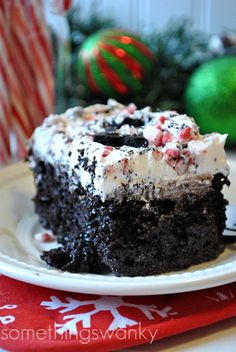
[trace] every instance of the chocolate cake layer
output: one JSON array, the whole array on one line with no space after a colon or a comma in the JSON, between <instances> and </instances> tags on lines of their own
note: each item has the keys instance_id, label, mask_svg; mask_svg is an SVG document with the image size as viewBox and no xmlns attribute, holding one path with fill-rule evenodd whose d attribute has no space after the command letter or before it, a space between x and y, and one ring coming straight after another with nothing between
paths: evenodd
<instances>
[{"instance_id":1,"label":"chocolate cake layer","mask_svg":"<svg viewBox=\"0 0 236 352\"><path fill-rule=\"evenodd\" d=\"M43 253L42 258L51 266L72 272L111 273L121 276L149 275L178 270L216 258L223 250L225 245L222 234L225 224L225 207L227 203L221 192L223 184L228 183L227 178L218 172L211 181L203 183L198 187L192 182L186 183L184 187L168 192L168 190L157 198L149 201L124 199L117 203L115 198L110 200L102 201L100 197L92 195L79 185L74 191L69 190L69 177L66 171L62 171L48 163L36 159L34 170L35 178L37 182L37 193L34 199L36 210L44 227L51 229L57 237L62 247Z\"/></svg>"}]
</instances>

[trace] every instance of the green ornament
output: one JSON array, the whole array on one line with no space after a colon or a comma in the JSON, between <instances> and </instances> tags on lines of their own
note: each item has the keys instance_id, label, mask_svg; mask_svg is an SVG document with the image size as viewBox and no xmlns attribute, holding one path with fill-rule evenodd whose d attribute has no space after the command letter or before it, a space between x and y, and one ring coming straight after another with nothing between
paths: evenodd
<instances>
[{"instance_id":1,"label":"green ornament","mask_svg":"<svg viewBox=\"0 0 236 352\"><path fill-rule=\"evenodd\" d=\"M140 38L130 33L115 29L109 30L105 29L97 32L88 37L82 45L78 57L78 80L90 91L102 94L108 97L115 97L118 95L126 95L137 92L142 89L142 83L143 79L153 66L153 55L149 50L142 42Z\"/></svg>"},{"instance_id":2,"label":"green ornament","mask_svg":"<svg viewBox=\"0 0 236 352\"><path fill-rule=\"evenodd\" d=\"M212 132L216 131L222 133L228 133L228 143L236 143L236 57L225 56L227 57L214 59L202 65L193 73L189 80L185 93L185 102L187 113L195 118L199 125L202 133Z\"/></svg>"}]
</instances>

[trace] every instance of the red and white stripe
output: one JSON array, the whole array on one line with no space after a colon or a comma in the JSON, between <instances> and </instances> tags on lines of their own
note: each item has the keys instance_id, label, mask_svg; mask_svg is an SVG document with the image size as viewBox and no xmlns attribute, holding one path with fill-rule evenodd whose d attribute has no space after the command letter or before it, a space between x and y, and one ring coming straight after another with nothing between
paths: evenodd
<instances>
[{"instance_id":1,"label":"red and white stripe","mask_svg":"<svg viewBox=\"0 0 236 352\"><path fill-rule=\"evenodd\" d=\"M7 76L7 71L5 70L6 62L4 62L4 58L7 62L8 57L4 42L6 37L6 32L4 26L5 22L4 15L2 8L2 4L0 2L0 163L2 163L10 158L11 151L10 150L10 143L9 139L10 131L10 122L11 110L10 101L8 93Z\"/></svg>"},{"instance_id":2,"label":"red and white stripe","mask_svg":"<svg viewBox=\"0 0 236 352\"><path fill-rule=\"evenodd\" d=\"M49 37L44 19L42 4L40 0L11 0L0 2L0 50L2 71L0 85L0 120L4 127L4 136L0 131L0 153L5 161L10 151L10 145L1 142L9 139L9 134L10 130L15 133L18 144L17 156L23 156L25 149L24 144L26 139L30 137L35 127L41 123L43 118L54 110L54 83L52 71L52 63Z\"/></svg>"}]
</instances>

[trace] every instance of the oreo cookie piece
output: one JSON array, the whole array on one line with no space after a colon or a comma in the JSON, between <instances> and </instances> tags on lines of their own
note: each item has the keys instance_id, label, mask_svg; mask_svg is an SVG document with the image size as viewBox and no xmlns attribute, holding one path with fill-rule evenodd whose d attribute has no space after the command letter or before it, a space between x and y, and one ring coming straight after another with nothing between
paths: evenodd
<instances>
[{"instance_id":1,"label":"oreo cookie piece","mask_svg":"<svg viewBox=\"0 0 236 352\"><path fill-rule=\"evenodd\" d=\"M144 120L139 118L132 118L127 116L127 117L124 118L122 122L118 123L115 121L112 122L111 127L119 129L120 127L124 125L128 125L136 128L144 126L145 124Z\"/></svg>"},{"instance_id":2,"label":"oreo cookie piece","mask_svg":"<svg viewBox=\"0 0 236 352\"><path fill-rule=\"evenodd\" d=\"M95 135L94 138L94 142L97 142L102 144L105 145L120 148L118 147L126 146L130 146L135 148L146 147L149 145L148 140L141 136L133 135L128 135L122 136L118 134L114 133L110 133L106 134L107 133L100 133L102 134Z\"/></svg>"}]
</instances>

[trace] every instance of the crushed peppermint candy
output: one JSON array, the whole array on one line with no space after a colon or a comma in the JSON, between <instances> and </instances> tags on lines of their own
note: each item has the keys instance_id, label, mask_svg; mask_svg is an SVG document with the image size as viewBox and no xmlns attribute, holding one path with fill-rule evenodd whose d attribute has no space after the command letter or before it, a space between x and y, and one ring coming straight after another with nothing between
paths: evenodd
<instances>
[{"instance_id":1,"label":"crushed peppermint candy","mask_svg":"<svg viewBox=\"0 0 236 352\"><path fill-rule=\"evenodd\" d=\"M192 139L191 134L191 128L189 127L187 127L185 128L179 132L178 139L180 141L190 141Z\"/></svg>"},{"instance_id":2,"label":"crushed peppermint candy","mask_svg":"<svg viewBox=\"0 0 236 352\"><path fill-rule=\"evenodd\" d=\"M160 115L159 121L163 124L166 120L167 118L166 117L162 115L161 117Z\"/></svg>"},{"instance_id":3,"label":"crushed peppermint candy","mask_svg":"<svg viewBox=\"0 0 236 352\"><path fill-rule=\"evenodd\" d=\"M109 146L106 146L104 149L103 154L102 152L102 157L104 157L104 158L108 156L110 153L112 149L113 151L113 147Z\"/></svg>"},{"instance_id":4,"label":"crushed peppermint candy","mask_svg":"<svg viewBox=\"0 0 236 352\"><path fill-rule=\"evenodd\" d=\"M164 132L162 136L162 145L168 144L167 143L172 141L172 136L170 132Z\"/></svg>"},{"instance_id":5,"label":"crushed peppermint candy","mask_svg":"<svg viewBox=\"0 0 236 352\"><path fill-rule=\"evenodd\" d=\"M50 232L40 232L42 233L37 233L34 235L34 239L39 242L44 243L51 242L55 241L55 236Z\"/></svg>"},{"instance_id":6,"label":"crushed peppermint candy","mask_svg":"<svg viewBox=\"0 0 236 352\"><path fill-rule=\"evenodd\" d=\"M179 150L177 149L167 149L165 152L166 155L173 158L178 158L180 154Z\"/></svg>"},{"instance_id":7,"label":"crushed peppermint candy","mask_svg":"<svg viewBox=\"0 0 236 352\"><path fill-rule=\"evenodd\" d=\"M161 146L162 142L162 134L161 130L157 128L153 128L153 126L149 125L144 129L143 134L144 138L146 138L149 142L150 145Z\"/></svg>"}]
</instances>

